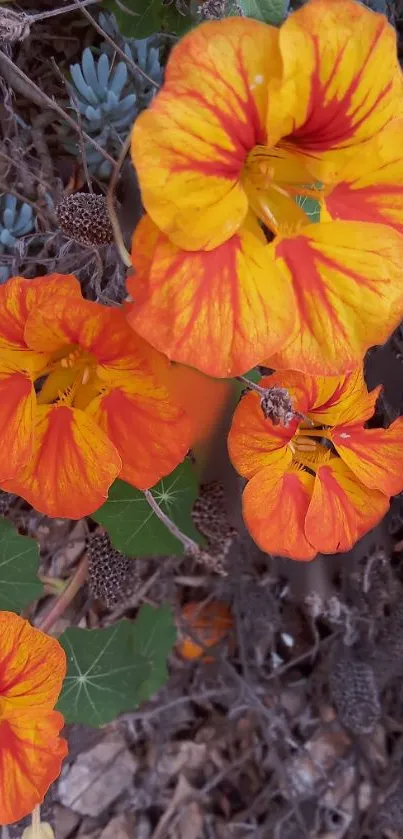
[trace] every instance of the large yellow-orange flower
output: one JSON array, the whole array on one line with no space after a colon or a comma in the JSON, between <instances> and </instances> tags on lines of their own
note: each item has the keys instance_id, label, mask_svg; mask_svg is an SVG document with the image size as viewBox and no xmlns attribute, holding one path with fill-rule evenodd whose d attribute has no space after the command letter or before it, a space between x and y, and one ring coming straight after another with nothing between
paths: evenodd
<instances>
[{"instance_id":1,"label":"large yellow-orange flower","mask_svg":"<svg viewBox=\"0 0 403 839\"><path fill-rule=\"evenodd\" d=\"M256 21L235 18L204 23L187 35L171 52L163 88L134 125L132 151L148 216L140 222L133 239L134 274L127 285L134 302L127 317L136 330L168 356L219 377L236 375L278 351L277 365L330 375L354 369L368 347L386 339L403 314L402 238L389 225L392 213L378 211L369 216L352 210L351 192L361 188L355 162L365 146L366 165L380 166L379 144L393 163L389 174L402 178L403 160L399 129L389 127L402 110L402 76L396 56L396 35L386 19L352 0L312 0L290 16L279 30ZM312 225L295 200L296 194L311 194L313 181L322 183L327 223ZM347 195L344 215L338 209ZM382 135L377 148L370 144ZM342 172L344 186L337 189ZM388 189L392 178L385 174Z\"/></svg>"},{"instance_id":2,"label":"large yellow-orange flower","mask_svg":"<svg viewBox=\"0 0 403 839\"><path fill-rule=\"evenodd\" d=\"M4 489L22 496L40 511L52 516L79 518L96 510L105 500L109 487L117 476L142 489L152 486L163 476L170 473L184 457L190 445L190 425L186 415L171 398L167 387L162 383L164 360L129 328L122 310L83 300L78 280L70 275L51 275L30 280L19 277L10 280L0 288L0 392L2 409L0 420L0 485Z\"/></svg>"},{"instance_id":3,"label":"large yellow-orange flower","mask_svg":"<svg viewBox=\"0 0 403 839\"><path fill-rule=\"evenodd\" d=\"M250 533L260 547L267 552L304 560L312 559L317 553L334 553L349 550L357 540L378 523L388 509L390 497L403 489L403 419L399 418L388 428L365 428L364 423L372 416L379 389L368 392L360 369L343 377L315 378L290 371L263 378L260 383L264 387L285 387L293 399L293 408L307 419L294 418L288 427L273 424L263 413L258 392L249 392L241 401L235 412L229 436L229 453L235 468L248 482L243 493L243 515Z\"/></svg>"},{"instance_id":4,"label":"large yellow-orange flower","mask_svg":"<svg viewBox=\"0 0 403 839\"><path fill-rule=\"evenodd\" d=\"M37 805L41 803L50 785L59 776L62 761L67 753L67 742L58 736L64 722L61 714L53 710L59 695L66 670L65 654L58 641L44 634L14 613L0 611L0 825L6 825L19 820L32 812Z\"/></svg>"}]
</instances>

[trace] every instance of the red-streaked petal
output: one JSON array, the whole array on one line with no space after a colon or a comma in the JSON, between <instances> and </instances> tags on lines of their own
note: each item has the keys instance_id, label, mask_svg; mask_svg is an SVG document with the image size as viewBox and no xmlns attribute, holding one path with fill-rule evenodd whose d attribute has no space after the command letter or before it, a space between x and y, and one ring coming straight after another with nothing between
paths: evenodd
<instances>
[{"instance_id":1,"label":"red-streaked petal","mask_svg":"<svg viewBox=\"0 0 403 839\"><path fill-rule=\"evenodd\" d=\"M272 421L264 416L260 403L260 395L256 392L250 391L243 396L234 413L231 427L228 437L228 448L231 460L238 473L244 477L250 478L264 468L281 462L285 471L292 459L290 450L286 446L295 433L297 422L293 421L287 428L281 425L273 425ZM274 376L261 379L259 384L263 387L270 387Z\"/></svg>"},{"instance_id":2,"label":"red-streaked petal","mask_svg":"<svg viewBox=\"0 0 403 839\"><path fill-rule=\"evenodd\" d=\"M341 457L360 481L368 488L379 490L389 497L403 491L403 418L398 418L388 429L366 429L361 425L341 425L332 430L331 439Z\"/></svg>"},{"instance_id":3,"label":"red-streaked petal","mask_svg":"<svg viewBox=\"0 0 403 839\"><path fill-rule=\"evenodd\" d=\"M279 42L284 66L282 85L279 89L278 103L273 99L268 122L270 135L270 117L273 112L275 126L279 118L278 109L288 117L284 133L289 141L311 156L312 165L318 178L321 174L321 155L336 149L345 150L374 136L401 110L402 76L397 57L395 30L388 23L384 15L378 15L352 0L312 0L289 17L280 30Z\"/></svg>"},{"instance_id":4,"label":"red-streaked petal","mask_svg":"<svg viewBox=\"0 0 403 839\"><path fill-rule=\"evenodd\" d=\"M178 246L190 249L212 248L223 243L236 232L246 216L248 204L240 177L247 154L257 144L266 143L265 123L269 82L275 83L281 72L277 30L260 22L233 17L204 23L187 34L172 51L167 67L164 85L147 110L136 120L133 132L132 155L139 178L144 205L155 222Z\"/></svg>"},{"instance_id":5,"label":"red-streaked petal","mask_svg":"<svg viewBox=\"0 0 403 839\"><path fill-rule=\"evenodd\" d=\"M326 553L334 553L350 550L358 539L373 528L383 517L389 506L389 499L381 492L369 489L359 482L354 474L341 459L334 457L327 463L318 467L312 496L305 522L305 534L310 543L315 546L317 552Z\"/></svg>"},{"instance_id":6,"label":"red-streaked petal","mask_svg":"<svg viewBox=\"0 0 403 839\"><path fill-rule=\"evenodd\" d=\"M313 377L313 382L316 387L317 393L309 414L315 422L331 426L358 421L363 423L373 416L377 399L382 387L377 387L369 393L364 379L362 366L341 377Z\"/></svg>"},{"instance_id":7,"label":"red-streaked petal","mask_svg":"<svg viewBox=\"0 0 403 839\"><path fill-rule=\"evenodd\" d=\"M306 226L301 233L289 238L281 238L273 243L275 255L285 274L294 286L299 325L295 335L271 361L273 367L300 370L315 375L331 376L347 372L359 366L367 348L385 341L403 317L403 237L387 226L341 221Z\"/></svg>"},{"instance_id":8,"label":"red-streaked petal","mask_svg":"<svg viewBox=\"0 0 403 839\"><path fill-rule=\"evenodd\" d=\"M115 447L92 417L80 410L63 405L38 407L38 417L35 433L34 449L31 461L13 480L3 482L3 488L22 496L38 511L50 516L77 519L92 513L104 503L110 486L121 470L121 460Z\"/></svg>"},{"instance_id":9,"label":"red-streaked petal","mask_svg":"<svg viewBox=\"0 0 403 839\"><path fill-rule=\"evenodd\" d=\"M276 267L258 225L252 222L224 244L210 252L191 252L178 249L162 233L155 246L155 232L153 223L146 217L140 223L135 233L133 243L133 259L138 272L129 278L127 285L134 302L127 312L130 325L159 350L172 359L197 368L214 377L229 377L246 371L285 343L292 331L295 321L295 303L288 278ZM141 253L148 252L154 247L151 267L147 274L140 273L144 260Z\"/></svg>"},{"instance_id":10,"label":"red-streaked petal","mask_svg":"<svg viewBox=\"0 0 403 839\"><path fill-rule=\"evenodd\" d=\"M21 712L9 719L0 717L0 773L1 783L0 810L0 824L9 824L19 820L32 812L37 805L41 804L52 782L59 776L62 762L67 754L67 742L58 736L64 722L62 715L55 711L32 710L28 712Z\"/></svg>"},{"instance_id":11,"label":"red-streaked petal","mask_svg":"<svg viewBox=\"0 0 403 839\"><path fill-rule=\"evenodd\" d=\"M284 467L273 464L257 473L248 483L243 493L242 502L244 520L251 535L260 548L268 553L291 557L297 560L309 560L314 558L317 551L305 536L304 523L313 488L314 478L306 472L292 468L284 472Z\"/></svg>"},{"instance_id":12,"label":"red-streaked petal","mask_svg":"<svg viewBox=\"0 0 403 839\"><path fill-rule=\"evenodd\" d=\"M10 371L6 372L3 364L0 373L0 403L1 407L0 416L0 482L14 477L31 456L36 402L34 387L30 378L22 373Z\"/></svg>"},{"instance_id":13,"label":"red-streaked petal","mask_svg":"<svg viewBox=\"0 0 403 839\"><path fill-rule=\"evenodd\" d=\"M388 224L395 228L399 233L403 233L403 153L402 149L403 129L403 119L398 119L393 121L381 132L357 151L340 173L337 183L324 199L324 206L321 216L323 220L338 219Z\"/></svg>"},{"instance_id":14,"label":"red-streaked petal","mask_svg":"<svg viewBox=\"0 0 403 839\"><path fill-rule=\"evenodd\" d=\"M188 418L183 411L172 402L166 389L158 386L152 378L144 376L134 379L124 387L117 387L95 401L89 408L98 424L103 428L107 436L114 444L122 459L121 478L141 489L147 489L173 470L184 458L191 444L192 439L191 426Z\"/></svg>"},{"instance_id":15,"label":"red-streaked petal","mask_svg":"<svg viewBox=\"0 0 403 839\"><path fill-rule=\"evenodd\" d=\"M22 277L13 277L0 287L0 349L10 349L25 350L27 346L24 335L25 326L29 312L50 299L54 300L65 297L69 299L77 297L81 294L80 284L73 275L52 274L47 276L42 276L31 279L26 279Z\"/></svg>"},{"instance_id":16,"label":"red-streaked petal","mask_svg":"<svg viewBox=\"0 0 403 839\"><path fill-rule=\"evenodd\" d=\"M17 711L27 711L33 707L44 710L52 709L58 698L66 672L66 655L58 641L30 625L29 622L12 612L0 611L0 696L2 716Z\"/></svg>"}]
</instances>

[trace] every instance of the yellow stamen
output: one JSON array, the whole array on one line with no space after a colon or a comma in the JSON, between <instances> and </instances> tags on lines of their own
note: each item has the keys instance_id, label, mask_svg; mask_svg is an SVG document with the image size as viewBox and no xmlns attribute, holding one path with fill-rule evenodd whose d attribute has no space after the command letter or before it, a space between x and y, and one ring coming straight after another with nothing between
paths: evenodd
<instances>
[{"instance_id":1,"label":"yellow stamen","mask_svg":"<svg viewBox=\"0 0 403 839\"><path fill-rule=\"evenodd\" d=\"M91 370L89 366L86 366L83 372L81 383L83 385L87 384L90 378L91 372Z\"/></svg>"}]
</instances>

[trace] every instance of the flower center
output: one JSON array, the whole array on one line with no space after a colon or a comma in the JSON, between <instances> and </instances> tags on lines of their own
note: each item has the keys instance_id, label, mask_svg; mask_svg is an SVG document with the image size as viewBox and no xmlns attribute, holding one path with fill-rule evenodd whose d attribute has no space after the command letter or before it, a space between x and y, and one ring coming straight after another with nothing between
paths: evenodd
<instances>
[{"instance_id":1,"label":"flower center","mask_svg":"<svg viewBox=\"0 0 403 839\"><path fill-rule=\"evenodd\" d=\"M300 196L307 196L312 194L313 190L307 186L312 179L302 163L291 158L286 148L275 147L271 149L265 146L256 145L247 156L241 176L241 182L248 198L250 209L272 234L277 235L283 227L290 231L295 230L309 223L309 219L302 208L296 202L295 197Z\"/></svg>"},{"instance_id":2,"label":"flower center","mask_svg":"<svg viewBox=\"0 0 403 839\"><path fill-rule=\"evenodd\" d=\"M300 426L297 433L289 442L287 447L292 451L293 461L293 465L300 468L302 467L315 474L318 467L329 460L335 453L330 442L327 444L328 433L328 429L318 427L306 429Z\"/></svg>"},{"instance_id":3,"label":"flower center","mask_svg":"<svg viewBox=\"0 0 403 839\"><path fill-rule=\"evenodd\" d=\"M47 404L58 403L83 409L88 405L89 401L101 392L102 384L97 376L97 359L89 353L74 345L70 345L55 353L46 368L41 371L35 384L37 392L37 402L42 405Z\"/></svg>"}]
</instances>

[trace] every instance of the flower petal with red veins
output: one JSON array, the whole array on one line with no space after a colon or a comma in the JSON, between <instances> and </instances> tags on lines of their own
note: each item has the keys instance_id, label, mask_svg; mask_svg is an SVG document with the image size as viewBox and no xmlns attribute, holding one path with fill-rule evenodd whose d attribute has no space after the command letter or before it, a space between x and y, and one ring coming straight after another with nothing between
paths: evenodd
<instances>
[{"instance_id":1,"label":"flower petal with red veins","mask_svg":"<svg viewBox=\"0 0 403 839\"><path fill-rule=\"evenodd\" d=\"M172 359L197 368L214 377L230 377L244 372L283 345L291 334L295 324L295 302L288 279L277 267L270 255L270 248L257 224L251 222L224 244L210 252L191 252L178 249L161 233L156 245L153 224L148 217L140 222L133 239L133 258L136 269L142 264L142 256L137 264L138 254L154 245L152 265L148 274L129 277L127 285L134 302L126 311L130 325L155 347Z\"/></svg>"},{"instance_id":2,"label":"flower petal with red veins","mask_svg":"<svg viewBox=\"0 0 403 839\"><path fill-rule=\"evenodd\" d=\"M96 399L88 409L107 436L114 444L123 462L120 477L140 489L148 489L173 470L184 458L190 446L192 437L190 423L185 413L170 400L167 390L163 387L158 387L153 379L145 376L135 379L125 387L116 387L106 395Z\"/></svg>"},{"instance_id":3,"label":"flower petal with red veins","mask_svg":"<svg viewBox=\"0 0 403 839\"><path fill-rule=\"evenodd\" d=\"M284 468L291 462L291 454L287 445L294 435L297 425L297 421L293 421L287 428L281 425L273 425L272 421L264 416L260 403L260 396L257 392L251 391L243 396L234 413L228 439L228 448L231 461L240 475L249 479L259 471L283 461L284 455L287 455ZM269 376L260 380L259 384L263 387L270 387L274 376Z\"/></svg>"},{"instance_id":4,"label":"flower petal with red veins","mask_svg":"<svg viewBox=\"0 0 403 839\"><path fill-rule=\"evenodd\" d=\"M134 372L143 370L145 365L160 371L166 370L169 362L142 338L129 327L124 309L107 307L95 302L87 301L80 296L72 300L62 298L48 301L30 312L26 323L25 336L27 343L34 351L52 354L65 347L74 346L92 355L106 369L125 375L128 371Z\"/></svg>"},{"instance_id":5,"label":"flower petal with red veins","mask_svg":"<svg viewBox=\"0 0 403 839\"><path fill-rule=\"evenodd\" d=\"M0 611L0 705L1 709L0 718L14 711L28 711L34 707L39 710L52 709L58 698L66 672L66 657L63 649L57 640L30 625L29 622L12 612Z\"/></svg>"},{"instance_id":6,"label":"flower petal with red veins","mask_svg":"<svg viewBox=\"0 0 403 839\"><path fill-rule=\"evenodd\" d=\"M276 126L279 118L279 110L288 117L285 132L288 142L310 155L316 176L320 179L322 156L331 151L333 160L338 160L334 150L340 149L339 156L343 156L348 148L371 138L402 110L402 76L397 57L395 30L388 23L384 15L378 15L352 0L312 0L289 17L280 29L279 42L284 66L282 82L279 87L278 102L273 98L268 119L268 132L270 136L270 119L272 115Z\"/></svg>"},{"instance_id":7,"label":"flower petal with red veins","mask_svg":"<svg viewBox=\"0 0 403 839\"><path fill-rule=\"evenodd\" d=\"M188 34L173 48L167 66L163 88L135 122L132 143L132 156L139 178L143 202L152 219L176 245L192 250L213 248L223 243L237 231L247 214L248 203L240 178L247 154L256 145L266 143L265 121L269 85L276 83L281 72L281 62L278 46L278 30L258 21L233 17L222 20L203 23Z\"/></svg>"},{"instance_id":8,"label":"flower petal with red veins","mask_svg":"<svg viewBox=\"0 0 403 839\"><path fill-rule=\"evenodd\" d=\"M33 433L36 405L35 392L32 382L29 377L19 372L14 372L11 367L7 372L7 365L2 364L0 372L0 438L1 442L0 451L0 482L14 477L30 458L32 450Z\"/></svg>"},{"instance_id":9,"label":"flower petal with red veins","mask_svg":"<svg viewBox=\"0 0 403 839\"><path fill-rule=\"evenodd\" d=\"M321 220L338 219L388 224L403 234L403 154L402 150L403 120L398 119L393 121L381 132L360 148L359 153L355 153L339 174L338 182L324 198Z\"/></svg>"},{"instance_id":10,"label":"flower petal with red veins","mask_svg":"<svg viewBox=\"0 0 403 839\"><path fill-rule=\"evenodd\" d=\"M104 503L110 486L121 470L121 460L115 447L95 421L83 411L63 405L38 406L38 417L35 432L34 448L31 460L13 480L3 482L3 488L21 496L40 512L53 517L78 519L95 511Z\"/></svg>"},{"instance_id":11,"label":"flower petal with red veins","mask_svg":"<svg viewBox=\"0 0 403 839\"><path fill-rule=\"evenodd\" d=\"M350 550L357 541L380 521L389 508L389 499L381 492L369 489L359 482L354 474L341 459L335 457L325 464L318 466L311 500L305 522L305 534L310 543L315 546L317 552L330 554Z\"/></svg>"},{"instance_id":12,"label":"flower petal with red veins","mask_svg":"<svg viewBox=\"0 0 403 839\"><path fill-rule=\"evenodd\" d=\"M243 493L242 499L243 517L250 534L259 547L267 553L290 557L297 560L309 560L314 558L317 552L307 538L304 531L304 523L313 488L314 479L309 473L289 467L286 472L282 463L277 465L272 465L259 471L248 483Z\"/></svg>"},{"instance_id":13,"label":"flower petal with red veins","mask_svg":"<svg viewBox=\"0 0 403 839\"><path fill-rule=\"evenodd\" d=\"M277 263L293 285L296 301L298 329L284 348L271 359L272 366L304 371L313 375L331 376L347 372L359 366L367 348L385 341L403 317L403 237L387 226L338 221L308 226L293 237L276 239L272 245Z\"/></svg>"},{"instance_id":14,"label":"flower petal with red veins","mask_svg":"<svg viewBox=\"0 0 403 839\"><path fill-rule=\"evenodd\" d=\"M368 488L379 490L389 497L403 491L403 419L399 417L389 428L367 429L360 425L340 425L332 430L331 439L341 457L360 481Z\"/></svg>"},{"instance_id":15,"label":"flower petal with red veins","mask_svg":"<svg viewBox=\"0 0 403 839\"><path fill-rule=\"evenodd\" d=\"M55 711L31 711L18 713L8 719L0 715L0 768L1 786L0 809L0 824L4 825L18 821L32 812L37 805L41 804L48 789L60 774L62 761L67 755L67 742L58 736L64 724L63 716Z\"/></svg>"},{"instance_id":16,"label":"flower petal with red veins","mask_svg":"<svg viewBox=\"0 0 403 839\"><path fill-rule=\"evenodd\" d=\"M369 393L364 379L362 366L341 377L311 377L317 390L315 400L309 411L310 417L316 422L331 426L359 421L363 423L373 416L377 399L382 388L378 386Z\"/></svg>"},{"instance_id":17,"label":"flower petal with red veins","mask_svg":"<svg viewBox=\"0 0 403 839\"><path fill-rule=\"evenodd\" d=\"M73 275L51 274L30 279L26 279L22 277L15 277L10 279L0 287L0 349L7 349L26 350L27 347L24 334L25 326L29 312L50 299L54 300L65 297L69 299L76 297L81 294L80 284Z\"/></svg>"}]
</instances>

